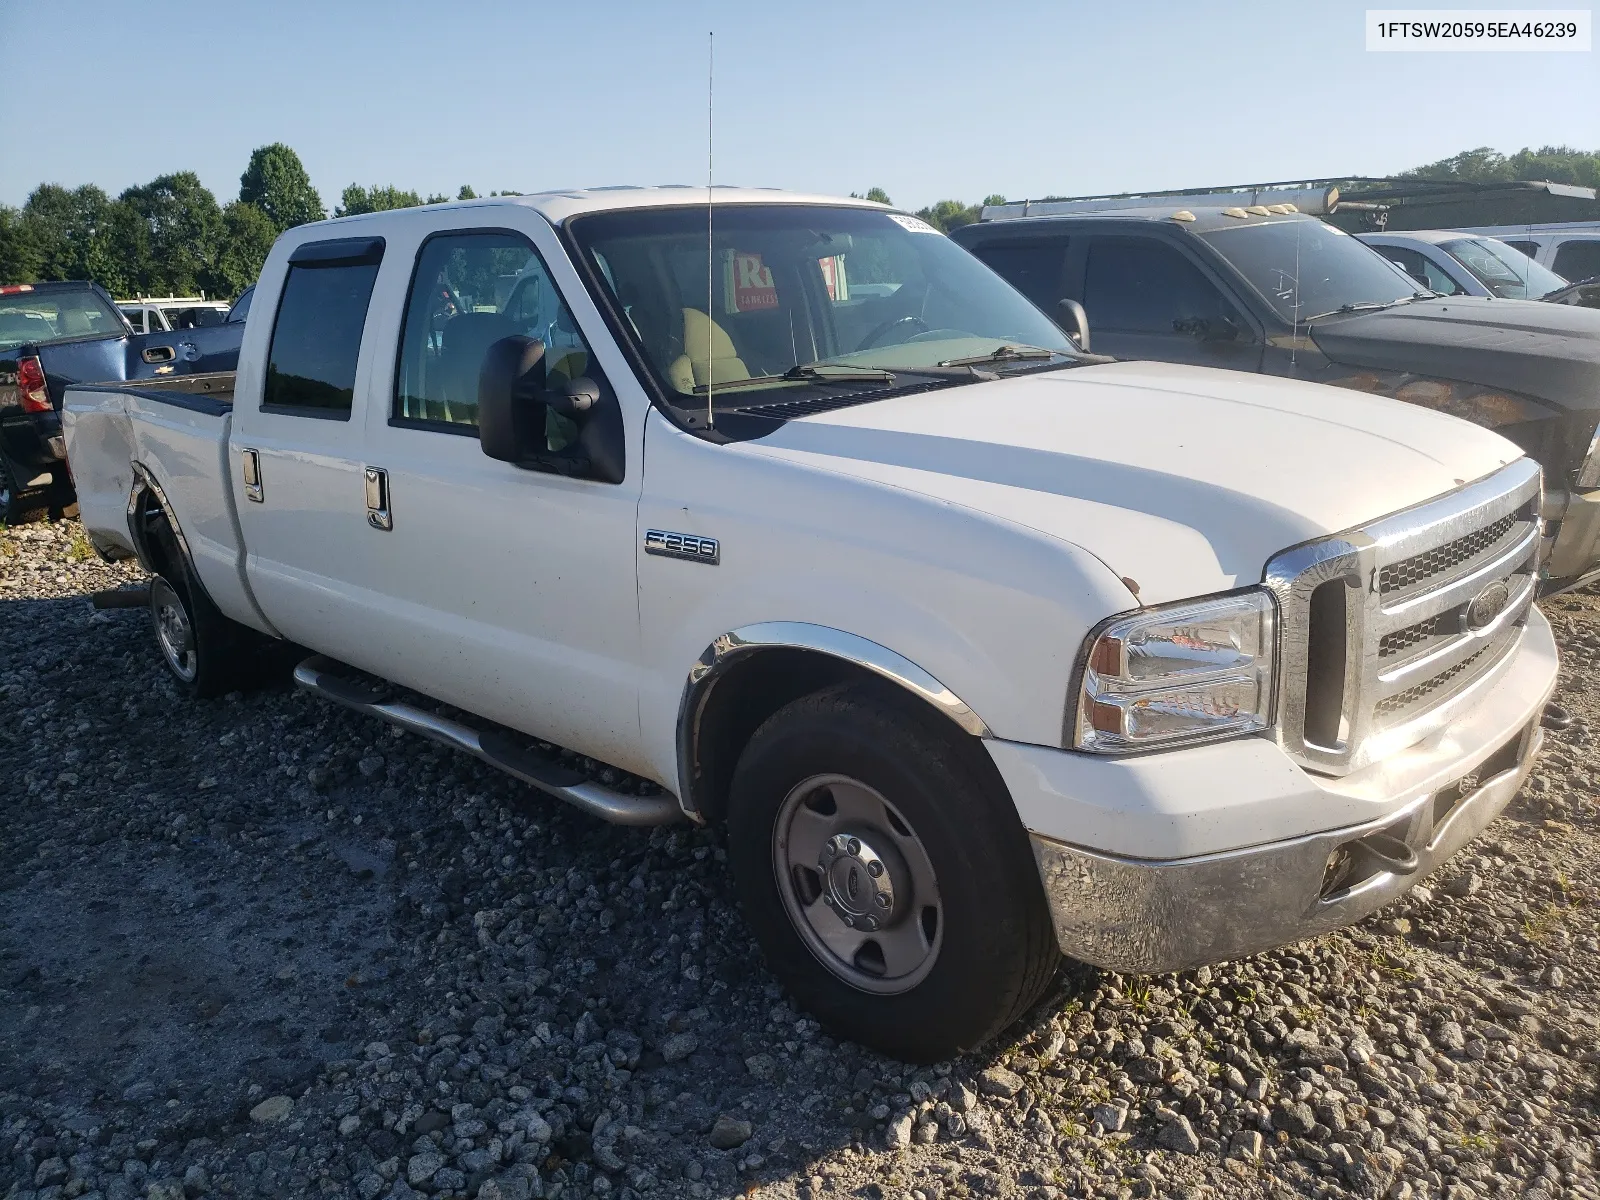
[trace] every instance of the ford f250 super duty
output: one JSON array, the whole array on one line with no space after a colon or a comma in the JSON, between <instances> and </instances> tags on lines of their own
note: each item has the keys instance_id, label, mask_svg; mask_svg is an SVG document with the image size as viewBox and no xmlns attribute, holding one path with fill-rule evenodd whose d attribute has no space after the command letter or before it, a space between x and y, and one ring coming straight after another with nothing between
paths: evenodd
<instances>
[{"instance_id":1,"label":"ford f250 super duty","mask_svg":"<svg viewBox=\"0 0 1600 1200\"><path fill-rule=\"evenodd\" d=\"M841 1033L901 1057L934 1060L990 1039L1042 994L1063 953L1124 972L1165 972L1252 953L1342 926L1382 906L1469 841L1506 805L1532 765L1558 663L1549 625L1534 605L1542 482L1538 466L1497 433L1425 408L1286 379L1092 357L979 261L917 218L873 204L760 191L650 188L565 192L362 215L288 230L268 256L234 375L68 389L64 423L87 531L105 555L137 555L147 569L156 643L174 680L201 697L230 689L250 643L275 638L308 649L295 678L315 694L461 749L608 821L724 823L742 906L772 969L802 1003Z\"/></svg>"}]
</instances>

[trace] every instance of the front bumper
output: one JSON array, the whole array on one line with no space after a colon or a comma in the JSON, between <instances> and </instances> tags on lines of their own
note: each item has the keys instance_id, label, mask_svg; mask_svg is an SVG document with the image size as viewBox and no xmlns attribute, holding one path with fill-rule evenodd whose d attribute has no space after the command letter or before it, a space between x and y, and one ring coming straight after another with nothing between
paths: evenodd
<instances>
[{"instance_id":1,"label":"front bumper","mask_svg":"<svg viewBox=\"0 0 1600 1200\"><path fill-rule=\"evenodd\" d=\"M1313 778L1285 760L1280 771L1263 766L1261 738L1216 744L1174 771L1160 761L1186 752L1083 764L1084 756L1053 752L1067 769L1054 780L1034 747L1022 754L989 744L1029 830L1060 948L1070 957L1125 973L1162 973L1237 958L1325 933L1360 919L1405 892L1482 831L1509 803L1530 771L1543 737L1538 723L1556 681L1555 646L1549 627L1536 609L1510 669L1471 711L1429 739L1342 780ZM1242 847L1158 857L1138 854L1143 845L1205 844L1224 828L1243 843L1242 828L1276 832ZM1355 843L1377 832L1399 838L1416 854L1417 870L1399 875ZM1119 794L1059 819L1072 791L1090 781L1109 785L1120 772L1133 781ZM1347 816L1333 828L1282 837L1285 821L1315 830L1331 809ZM1073 825L1098 827L1101 850L1074 843ZM1228 771L1229 753L1241 769Z\"/></svg>"},{"instance_id":2,"label":"front bumper","mask_svg":"<svg viewBox=\"0 0 1600 1200\"><path fill-rule=\"evenodd\" d=\"M1543 572L1545 583L1542 590L1545 595L1573 589L1600 577L1600 490L1584 493L1546 494L1544 518L1554 527L1554 536L1548 539L1544 554Z\"/></svg>"}]
</instances>

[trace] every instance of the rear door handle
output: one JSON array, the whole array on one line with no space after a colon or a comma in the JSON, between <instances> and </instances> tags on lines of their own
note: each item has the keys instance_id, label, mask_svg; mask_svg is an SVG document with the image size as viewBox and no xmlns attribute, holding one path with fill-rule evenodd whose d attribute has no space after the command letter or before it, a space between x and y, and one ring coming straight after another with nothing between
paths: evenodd
<instances>
[{"instance_id":1,"label":"rear door handle","mask_svg":"<svg viewBox=\"0 0 1600 1200\"><path fill-rule=\"evenodd\" d=\"M390 511L389 482L386 469L369 466L364 469L364 482L368 524L375 529L383 531L392 531L392 516Z\"/></svg>"},{"instance_id":2,"label":"rear door handle","mask_svg":"<svg viewBox=\"0 0 1600 1200\"><path fill-rule=\"evenodd\" d=\"M245 495L248 500L259 503L263 502L264 497L260 473L258 450L251 448L246 448L241 451L242 461L242 473Z\"/></svg>"}]
</instances>

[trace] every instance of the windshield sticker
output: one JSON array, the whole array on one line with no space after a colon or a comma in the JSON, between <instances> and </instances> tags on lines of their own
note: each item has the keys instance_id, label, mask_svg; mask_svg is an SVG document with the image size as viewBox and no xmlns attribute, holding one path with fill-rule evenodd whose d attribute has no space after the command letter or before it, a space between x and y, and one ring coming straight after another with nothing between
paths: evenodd
<instances>
[{"instance_id":1,"label":"windshield sticker","mask_svg":"<svg viewBox=\"0 0 1600 1200\"><path fill-rule=\"evenodd\" d=\"M894 213L888 214L891 220L910 232L917 233L937 234L939 231L931 225L918 218Z\"/></svg>"},{"instance_id":2,"label":"windshield sticker","mask_svg":"<svg viewBox=\"0 0 1600 1200\"><path fill-rule=\"evenodd\" d=\"M734 251L725 258L725 293L731 301L731 307L727 311L736 313L771 310L779 307L779 299L771 271L764 263L760 254Z\"/></svg>"},{"instance_id":3,"label":"windshield sticker","mask_svg":"<svg viewBox=\"0 0 1600 1200\"><path fill-rule=\"evenodd\" d=\"M836 303L846 302L850 299L849 286L845 266L845 255L838 255L819 259L818 264L821 271L829 300Z\"/></svg>"}]
</instances>

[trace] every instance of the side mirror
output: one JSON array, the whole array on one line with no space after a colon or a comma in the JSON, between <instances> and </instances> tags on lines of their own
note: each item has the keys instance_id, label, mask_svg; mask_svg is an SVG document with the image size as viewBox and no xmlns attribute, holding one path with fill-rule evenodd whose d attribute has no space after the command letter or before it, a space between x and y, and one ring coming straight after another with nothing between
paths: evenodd
<instances>
[{"instance_id":1,"label":"side mirror","mask_svg":"<svg viewBox=\"0 0 1600 1200\"><path fill-rule=\"evenodd\" d=\"M541 401L546 379L545 345L537 340L519 336L499 339L488 347L480 370L478 387L480 444L487 457L518 464L544 447L544 410Z\"/></svg>"},{"instance_id":2,"label":"side mirror","mask_svg":"<svg viewBox=\"0 0 1600 1200\"><path fill-rule=\"evenodd\" d=\"M520 335L498 340L487 349L479 377L479 443L487 456L525 468L619 484L625 476L625 434L620 407L594 380L580 376L555 389L549 386L544 343ZM577 428L576 439L571 438L573 422Z\"/></svg>"},{"instance_id":3,"label":"side mirror","mask_svg":"<svg viewBox=\"0 0 1600 1200\"><path fill-rule=\"evenodd\" d=\"M1058 310L1061 320L1057 322L1074 340L1080 350L1086 353L1091 351L1089 326L1086 312L1082 304L1074 300L1063 298L1058 303Z\"/></svg>"}]
</instances>

